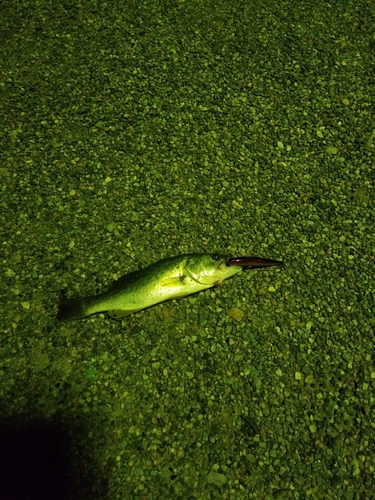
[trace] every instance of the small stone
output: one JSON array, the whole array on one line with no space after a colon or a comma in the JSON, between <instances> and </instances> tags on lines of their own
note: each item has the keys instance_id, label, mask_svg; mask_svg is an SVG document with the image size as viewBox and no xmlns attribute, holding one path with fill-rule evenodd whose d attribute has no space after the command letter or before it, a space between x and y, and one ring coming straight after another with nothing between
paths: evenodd
<instances>
[{"instance_id":1,"label":"small stone","mask_svg":"<svg viewBox=\"0 0 375 500\"><path fill-rule=\"evenodd\" d=\"M333 146L328 146L326 149L327 154L332 155L336 155L338 152L338 148L337 148Z\"/></svg>"},{"instance_id":2,"label":"small stone","mask_svg":"<svg viewBox=\"0 0 375 500\"><path fill-rule=\"evenodd\" d=\"M236 307L232 307L229 311L228 313L231 318L239 322L240 320L241 322L245 314L244 311L243 311Z\"/></svg>"},{"instance_id":3,"label":"small stone","mask_svg":"<svg viewBox=\"0 0 375 500\"><path fill-rule=\"evenodd\" d=\"M213 484L217 486L221 486L226 483L227 479L227 478L225 475L215 471L211 471L208 475L207 477L207 481L209 484Z\"/></svg>"}]
</instances>

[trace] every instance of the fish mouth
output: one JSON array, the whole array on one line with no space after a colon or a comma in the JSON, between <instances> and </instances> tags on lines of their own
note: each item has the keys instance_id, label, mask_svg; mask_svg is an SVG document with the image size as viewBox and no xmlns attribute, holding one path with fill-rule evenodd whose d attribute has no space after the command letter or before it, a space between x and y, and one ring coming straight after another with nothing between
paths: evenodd
<instances>
[{"instance_id":1,"label":"fish mouth","mask_svg":"<svg viewBox=\"0 0 375 500\"><path fill-rule=\"evenodd\" d=\"M279 266L283 266L283 262L275 260L267 259L262 258L253 256L245 256L239 257L229 258L226 262L226 266L230 267L231 266L254 267L262 267Z\"/></svg>"}]
</instances>

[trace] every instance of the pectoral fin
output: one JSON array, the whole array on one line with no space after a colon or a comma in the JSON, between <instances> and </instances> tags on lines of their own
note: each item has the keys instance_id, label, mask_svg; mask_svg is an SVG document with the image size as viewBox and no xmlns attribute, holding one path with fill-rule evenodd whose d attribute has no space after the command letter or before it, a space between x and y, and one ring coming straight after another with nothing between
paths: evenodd
<instances>
[{"instance_id":1,"label":"pectoral fin","mask_svg":"<svg viewBox=\"0 0 375 500\"><path fill-rule=\"evenodd\" d=\"M186 276L178 276L174 277L170 277L161 282L161 286L169 288L176 288L180 287L184 285L187 278Z\"/></svg>"},{"instance_id":2,"label":"pectoral fin","mask_svg":"<svg viewBox=\"0 0 375 500\"><path fill-rule=\"evenodd\" d=\"M184 275L182 276L170 277L161 283L161 286L169 290L169 299L177 299L185 297L190 294L195 292L193 292L188 288L189 277Z\"/></svg>"}]
</instances>

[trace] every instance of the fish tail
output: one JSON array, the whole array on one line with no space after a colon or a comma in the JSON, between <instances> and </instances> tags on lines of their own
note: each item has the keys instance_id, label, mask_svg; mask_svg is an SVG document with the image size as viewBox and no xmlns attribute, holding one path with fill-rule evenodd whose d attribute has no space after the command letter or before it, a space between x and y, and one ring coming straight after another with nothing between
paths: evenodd
<instances>
[{"instance_id":1,"label":"fish tail","mask_svg":"<svg viewBox=\"0 0 375 500\"><path fill-rule=\"evenodd\" d=\"M60 300L57 316L57 321L66 321L78 319L85 317L87 314L85 304L83 299L69 299L63 295Z\"/></svg>"}]
</instances>

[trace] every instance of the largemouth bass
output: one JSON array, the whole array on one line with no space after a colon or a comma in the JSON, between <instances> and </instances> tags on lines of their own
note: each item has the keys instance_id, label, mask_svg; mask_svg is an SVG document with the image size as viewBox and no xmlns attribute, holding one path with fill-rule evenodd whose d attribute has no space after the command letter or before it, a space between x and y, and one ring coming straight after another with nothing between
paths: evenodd
<instances>
[{"instance_id":1,"label":"largemouth bass","mask_svg":"<svg viewBox=\"0 0 375 500\"><path fill-rule=\"evenodd\" d=\"M182 255L164 259L142 269L128 273L111 284L105 292L97 295L76 299L69 299L63 296L60 301L57 318L61 321L79 319L96 313L108 311L110 316L117 319L147 308L163 301L181 298L220 284L225 280L238 273L245 267L281 266L283 262L253 257L243 257L227 258L222 255L201 254L197 253Z\"/></svg>"}]
</instances>

